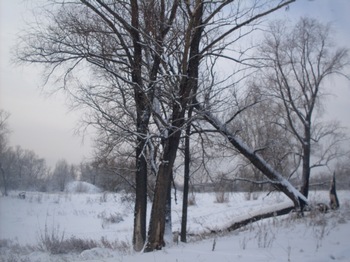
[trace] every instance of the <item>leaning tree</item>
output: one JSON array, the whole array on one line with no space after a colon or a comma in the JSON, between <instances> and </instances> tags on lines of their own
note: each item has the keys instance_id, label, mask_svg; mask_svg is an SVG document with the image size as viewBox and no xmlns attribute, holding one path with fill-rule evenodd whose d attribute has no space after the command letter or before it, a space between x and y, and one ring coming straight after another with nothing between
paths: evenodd
<instances>
[{"instance_id":1,"label":"leaning tree","mask_svg":"<svg viewBox=\"0 0 350 262\"><path fill-rule=\"evenodd\" d=\"M248 147L236 134L227 128L228 124L235 118L229 115L227 119L219 119L219 114L214 110L224 111L225 109L213 104L215 98L227 96L225 92L229 88L223 79L216 81L212 73L219 70L217 62L227 59L235 62L239 61L228 52L241 38L254 30L255 23L261 18L285 6L294 1L284 1L273 4L264 2L260 3L247 1L243 2L238 1L208 2L198 0L184 2L179 9L179 13L172 29L176 29L181 33L176 35L178 39L176 48L166 50L177 50L167 56L163 65L166 73L174 76L177 80L174 85L170 86L170 102L168 117L160 122L164 125L164 148L161 154L158 171L147 242L145 251L151 251L155 249L161 249L165 244L164 240L166 197L171 178L172 171L182 132L193 118L201 118L211 125L222 135L242 154L258 168L264 175L268 177L273 185L290 197L297 208L301 207L301 202L306 202L306 198L301 194L279 173L270 166L255 150ZM203 69L210 80L210 86L203 85L200 76ZM185 113L192 108L196 110L196 115L189 119L185 118ZM208 67L203 66L207 61ZM206 92L207 88L212 91Z\"/></svg>"},{"instance_id":2,"label":"leaning tree","mask_svg":"<svg viewBox=\"0 0 350 262\"><path fill-rule=\"evenodd\" d=\"M254 30L254 25L261 18L290 4L294 0L270 1L204 1L200 0L182 1L141 1L75 0L67 2L54 0L43 15L46 20L38 23L22 36L18 48L17 57L19 61L44 65L47 70L45 76L51 80L55 75L78 104L86 106L92 110L87 122L100 128L106 139L106 143L111 142L111 148L123 136L122 143L130 141L134 150L136 165L136 194L133 243L135 250L141 250L146 240L147 163L148 153L153 150L153 142L160 140L162 148L158 155L158 161L155 166L156 182L147 242L145 250L150 251L161 248L165 245L164 240L166 201L182 131L194 117L206 120L263 173L270 179L274 186L288 195L297 207L306 199L296 190L253 149L249 148L235 133L228 130L227 126L233 118L220 119L214 110L212 97L206 98L207 88L217 91L215 97L224 96L220 84L210 77L214 71L218 70L216 61L223 60L238 61L228 51L243 37ZM212 81L211 87L202 85L200 77L202 70ZM196 115L186 119L186 114L191 108L196 111ZM210 67L202 67L205 61Z\"/></svg>"},{"instance_id":3,"label":"leaning tree","mask_svg":"<svg viewBox=\"0 0 350 262\"><path fill-rule=\"evenodd\" d=\"M259 53L262 70L260 85L263 91L270 97L271 104L279 105L283 110L278 111L279 119L276 123L283 130L293 135L300 149L302 162L302 181L301 192L306 198L308 195L310 174L312 168L326 165L338 156L337 147L344 137L337 123L326 124L319 121L320 115L320 110L326 94L331 91L326 80L335 75L344 75L349 62L347 48L336 48L332 39L332 30L330 26L322 24L314 19L302 18L292 29L280 21L271 24L270 29L266 34ZM311 157L314 150L318 157L312 164ZM321 145L324 140L328 142L324 144L325 150L322 150Z\"/></svg>"}]
</instances>

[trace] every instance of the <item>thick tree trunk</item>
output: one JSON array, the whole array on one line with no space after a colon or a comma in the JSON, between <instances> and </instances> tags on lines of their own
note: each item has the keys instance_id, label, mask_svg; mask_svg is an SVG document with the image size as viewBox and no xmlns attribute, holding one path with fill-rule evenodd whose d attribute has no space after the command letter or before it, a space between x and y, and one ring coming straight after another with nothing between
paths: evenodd
<instances>
[{"instance_id":1,"label":"thick tree trunk","mask_svg":"<svg viewBox=\"0 0 350 262\"><path fill-rule=\"evenodd\" d=\"M149 227L148 240L144 251L148 252L161 249L165 244L164 238L166 206L168 189L169 189L171 181L172 170L176 155L180 139L181 132L177 131L168 138L164 149L162 161L160 165L157 177L155 192L153 202Z\"/></svg>"},{"instance_id":2,"label":"thick tree trunk","mask_svg":"<svg viewBox=\"0 0 350 262\"><path fill-rule=\"evenodd\" d=\"M133 45L134 53L132 65L132 81L134 84L134 96L137 116L136 125L138 135L136 151L136 175L135 179L136 189L136 194L134 216L133 246L135 251L140 251L143 249L146 238L146 222L147 200L147 160L145 159L144 146L146 142L145 139L147 132L150 115L150 109L147 103L147 98L145 93L142 89L143 83L142 76L142 48L140 39L139 24L139 9L137 0L133 0L130 2L131 6L131 21L132 27L131 34L133 41Z\"/></svg>"},{"instance_id":3,"label":"thick tree trunk","mask_svg":"<svg viewBox=\"0 0 350 262\"><path fill-rule=\"evenodd\" d=\"M134 214L133 246L135 251L140 251L143 249L146 239L146 223L147 201L147 162L142 152L144 143L143 141L139 141L136 152L136 166L137 168L135 180L136 184L136 194Z\"/></svg>"},{"instance_id":4,"label":"thick tree trunk","mask_svg":"<svg viewBox=\"0 0 350 262\"><path fill-rule=\"evenodd\" d=\"M165 220L166 194L171 181L172 170L180 140L181 133L185 123L184 117L186 109L193 100L198 88L198 79L200 59L199 48L203 26L202 28L203 3L199 0L191 21L188 29L191 34L191 39L189 47L189 58L184 55L184 64L189 65L184 67L186 75L182 79L180 83L177 100L173 105L173 110L171 118L171 127L166 138L162 161L159 168L156 185L154 201L152 206L150 226L149 225L148 241L145 249L145 253L156 249L160 249L165 245L164 240L164 226Z\"/></svg>"}]
</instances>

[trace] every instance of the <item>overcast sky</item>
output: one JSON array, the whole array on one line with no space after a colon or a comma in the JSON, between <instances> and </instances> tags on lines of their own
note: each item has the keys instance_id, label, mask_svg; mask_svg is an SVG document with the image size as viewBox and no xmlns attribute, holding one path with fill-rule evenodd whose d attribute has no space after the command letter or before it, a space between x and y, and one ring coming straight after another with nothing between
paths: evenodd
<instances>
[{"instance_id":1,"label":"overcast sky","mask_svg":"<svg viewBox=\"0 0 350 262\"><path fill-rule=\"evenodd\" d=\"M1 63L0 80L0 109L4 109L10 113L9 125L13 132L10 138L11 146L19 145L23 148L33 150L41 157L45 158L49 165L53 166L57 160L64 158L71 163L78 163L91 155L91 143L87 137L82 144L82 137L73 134L79 117L79 112L69 112L68 107L62 94L57 94L50 96L44 94L41 88L40 69L31 66L23 67L14 66L11 62L11 51L15 43L16 36L25 26L25 20L30 19L31 14L30 10L32 6L31 2L38 2L27 0L0 0L1 49L0 56ZM308 16L316 18L324 22L331 22L336 32L336 40L339 46L350 48L350 0L297 0L297 2L291 5L288 12L282 10L268 18L285 17L295 21L301 16ZM350 129L350 82L344 79L334 78L331 83L335 96L328 99L325 118L338 120Z\"/></svg>"}]
</instances>

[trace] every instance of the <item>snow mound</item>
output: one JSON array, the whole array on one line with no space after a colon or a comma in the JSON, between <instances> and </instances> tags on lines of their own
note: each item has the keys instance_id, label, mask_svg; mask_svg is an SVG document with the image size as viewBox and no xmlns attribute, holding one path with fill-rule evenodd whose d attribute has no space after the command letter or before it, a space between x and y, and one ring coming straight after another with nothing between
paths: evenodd
<instances>
[{"instance_id":1,"label":"snow mound","mask_svg":"<svg viewBox=\"0 0 350 262\"><path fill-rule=\"evenodd\" d=\"M67 184L65 188L65 192L72 193L99 193L102 191L98 187L92 184L82 181L72 181Z\"/></svg>"}]
</instances>

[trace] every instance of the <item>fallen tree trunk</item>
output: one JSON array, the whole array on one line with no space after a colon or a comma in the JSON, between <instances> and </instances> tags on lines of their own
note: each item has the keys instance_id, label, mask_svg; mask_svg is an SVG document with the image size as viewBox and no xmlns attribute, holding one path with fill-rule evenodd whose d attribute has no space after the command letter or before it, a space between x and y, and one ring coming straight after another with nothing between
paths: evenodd
<instances>
[{"instance_id":1,"label":"fallen tree trunk","mask_svg":"<svg viewBox=\"0 0 350 262\"><path fill-rule=\"evenodd\" d=\"M258 213L254 215L251 215L247 214L247 216L239 218L239 220L234 222L232 222L226 226L222 228L207 228L208 231L206 233L200 232L202 233L193 234L189 233L188 236L193 237L200 237L200 238L213 236L214 235L221 234L234 231L245 226L263 219L280 216L288 214L294 210L296 208L292 205L285 205L281 207L280 207L275 210L266 211L262 213Z\"/></svg>"},{"instance_id":2,"label":"fallen tree trunk","mask_svg":"<svg viewBox=\"0 0 350 262\"><path fill-rule=\"evenodd\" d=\"M241 221L236 222L229 226L226 230L230 232L238 229L251 223L267 218L280 216L288 214L292 211L293 211L295 207L294 206L291 206L270 212L259 214L256 215L249 218L245 219Z\"/></svg>"},{"instance_id":3,"label":"fallen tree trunk","mask_svg":"<svg viewBox=\"0 0 350 262\"><path fill-rule=\"evenodd\" d=\"M248 147L237 135L233 133L228 130L225 123L221 123L216 117L209 112L204 110L201 106L200 103L196 102L195 107L208 123L209 123L221 134L245 157L258 169L268 178L270 182L277 190L282 192L285 194L293 201L295 209L299 212L303 213L302 212L304 208L308 203L307 198L303 195L286 179L270 165L254 150Z\"/></svg>"}]
</instances>

